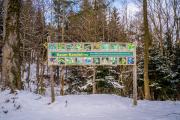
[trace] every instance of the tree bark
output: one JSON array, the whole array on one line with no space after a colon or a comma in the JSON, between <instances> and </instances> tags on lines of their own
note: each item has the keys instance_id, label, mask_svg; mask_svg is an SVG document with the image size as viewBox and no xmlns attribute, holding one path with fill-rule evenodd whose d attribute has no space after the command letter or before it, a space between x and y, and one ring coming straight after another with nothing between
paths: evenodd
<instances>
[{"instance_id":1,"label":"tree bark","mask_svg":"<svg viewBox=\"0 0 180 120\"><path fill-rule=\"evenodd\" d=\"M144 35L144 85L145 99L149 100L151 98L150 95L149 79L148 74L148 64L149 48L150 35L149 31L148 22L147 13L148 15L147 10L147 0L143 0L143 9L144 25L144 30L145 34Z\"/></svg>"},{"instance_id":2,"label":"tree bark","mask_svg":"<svg viewBox=\"0 0 180 120\"><path fill-rule=\"evenodd\" d=\"M19 21L21 4L21 0L5 0L4 3L5 8L4 25L4 34L3 38L4 42L3 53L3 61L2 65L3 75L3 81L5 82L5 86L10 87L12 93L16 89L20 89L22 88L21 81L21 68L20 49L20 40L19 33L20 35L19 28L20 28Z\"/></svg>"},{"instance_id":3,"label":"tree bark","mask_svg":"<svg viewBox=\"0 0 180 120\"><path fill-rule=\"evenodd\" d=\"M30 82L30 77L31 65L31 60L28 61L27 76L26 81L28 85L28 89L30 90L31 93Z\"/></svg>"},{"instance_id":4,"label":"tree bark","mask_svg":"<svg viewBox=\"0 0 180 120\"><path fill-rule=\"evenodd\" d=\"M37 93L39 93L40 81L39 72L39 67L40 69L39 65L40 67L39 58L39 53L37 53L36 67L36 72L37 86Z\"/></svg>"},{"instance_id":5,"label":"tree bark","mask_svg":"<svg viewBox=\"0 0 180 120\"><path fill-rule=\"evenodd\" d=\"M159 26L159 32L160 46L160 52L162 56L163 54L163 48L164 50L163 43L163 29L162 26L163 28L162 23L162 15L161 17L162 13L161 10L162 12L161 8L162 8L161 2L162 1L158 0L158 8L159 8L158 12Z\"/></svg>"}]
</instances>

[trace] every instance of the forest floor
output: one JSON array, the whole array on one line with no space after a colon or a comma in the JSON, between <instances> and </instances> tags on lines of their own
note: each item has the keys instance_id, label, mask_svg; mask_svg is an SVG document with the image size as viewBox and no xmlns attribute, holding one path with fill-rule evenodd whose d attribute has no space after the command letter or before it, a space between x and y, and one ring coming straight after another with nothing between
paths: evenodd
<instances>
[{"instance_id":1,"label":"forest floor","mask_svg":"<svg viewBox=\"0 0 180 120\"><path fill-rule=\"evenodd\" d=\"M9 94L9 91L0 92L0 120L180 120L180 101L145 101L139 100L136 107L132 105L132 99L122 97L114 95L75 95L60 96L56 97L56 102L50 104L50 97L46 97L42 96L32 93L24 91L18 92L18 94Z\"/></svg>"}]
</instances>

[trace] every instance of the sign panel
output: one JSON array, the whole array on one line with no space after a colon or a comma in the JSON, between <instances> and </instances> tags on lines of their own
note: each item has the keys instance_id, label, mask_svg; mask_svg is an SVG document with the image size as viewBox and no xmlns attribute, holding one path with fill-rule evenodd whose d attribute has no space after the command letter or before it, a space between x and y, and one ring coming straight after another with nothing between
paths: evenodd
<instances>
[{"instance_id":1,"label":"sign panel","mask_svg":"<svg viewBox=\"0 0 180 120\"><path fill-rule=\"evenodd\" d=\"M136 45L132 43L128 43L110 42L100 42L98 43L48 43L48 65L135 65L136 63Z\"/></svg>"}]
</instances>

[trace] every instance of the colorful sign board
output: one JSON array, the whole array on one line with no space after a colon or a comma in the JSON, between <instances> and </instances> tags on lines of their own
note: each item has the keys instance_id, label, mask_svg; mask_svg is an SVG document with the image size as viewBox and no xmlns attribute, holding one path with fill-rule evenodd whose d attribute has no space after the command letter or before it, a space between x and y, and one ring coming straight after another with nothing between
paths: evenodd
<instances>
[{"instance_id":1,"label":"colorful sign board","mask_svg":"<svg viewBox=\"0 0 180 120\"><path fill-rule=\"evenodd\" d=\"M109 42L102 42L94 43L96 42L92 43L48 43L48 65L135 65L136 63L136 45L133 43L129 43Z\"/></svg>"}]
</instances>

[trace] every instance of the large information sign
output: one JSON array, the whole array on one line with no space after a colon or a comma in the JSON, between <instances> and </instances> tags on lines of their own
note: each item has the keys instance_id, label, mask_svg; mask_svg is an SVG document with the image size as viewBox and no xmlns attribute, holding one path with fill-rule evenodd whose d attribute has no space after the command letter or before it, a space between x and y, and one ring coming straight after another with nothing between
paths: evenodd
<instances>
[{"instance_id":1,"label":"large information sign","mask_svg":"<svg viewBox=\"0 0 180 120\"><path fill-rule=\"evenodd\" d=\"M100 42L94 43L96 42L92 43L48 43L48 65L135 65L136 63L136 45L133 43L129 43L109 42Z\"/></svg>"}]
</instances>

